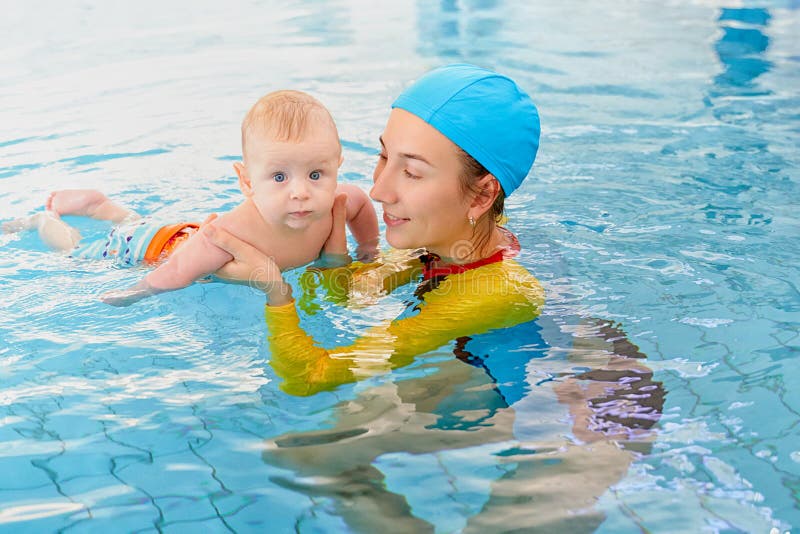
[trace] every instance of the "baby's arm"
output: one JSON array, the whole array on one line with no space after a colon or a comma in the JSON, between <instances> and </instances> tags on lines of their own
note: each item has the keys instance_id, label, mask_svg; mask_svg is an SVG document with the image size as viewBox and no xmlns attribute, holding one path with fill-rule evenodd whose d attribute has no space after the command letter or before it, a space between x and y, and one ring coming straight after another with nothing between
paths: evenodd
<instances>
[{"instance_id":1,"label":"baby's arm","mask_svg":"<svg viewBox=\"0 0 800 534\"><path fill-rule=\"evenodd\" d=\"M100 296L103 302L116 306L126 306L152 295L185 287L201 277L211 274L233 258L228 253L212 244L205 237L201 231L192 236L172 254L166 262L160 265L146 276L137 284L125 290L108 292Z\"/></svg>"},{"instance_id":2,"label":"baby's arm","mask_svg":"<svg viewBox=\"0 0 800 534\"><path fill-rule=\"evenodd\" d=\"M367 194L360 188L351 184L338 184L336 193L343 193L347 194L346 209L346 217L347 225L359 246L359 256L364 252L375 252L379 239L379 232L376 212Z\"/></svg>"}]
</instances>

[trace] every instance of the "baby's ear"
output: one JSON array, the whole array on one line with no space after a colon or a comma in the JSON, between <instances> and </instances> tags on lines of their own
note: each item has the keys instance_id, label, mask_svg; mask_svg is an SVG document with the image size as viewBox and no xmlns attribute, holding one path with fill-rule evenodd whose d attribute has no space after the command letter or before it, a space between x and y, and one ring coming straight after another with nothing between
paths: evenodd
<instances>
[{"instance_id":1,"label":"baby's ear","mask_svg":"<svg viewBox=\"0 0 800 534\"><path fill-rule=\"evenodd\" d=\"M246 167L240 162L237 162L232 165L234 169L237 174L239 181L239 185L241 190L245 196L253 196L252 187L250 179L248 175Z\"/></svg>"}]
</instances>

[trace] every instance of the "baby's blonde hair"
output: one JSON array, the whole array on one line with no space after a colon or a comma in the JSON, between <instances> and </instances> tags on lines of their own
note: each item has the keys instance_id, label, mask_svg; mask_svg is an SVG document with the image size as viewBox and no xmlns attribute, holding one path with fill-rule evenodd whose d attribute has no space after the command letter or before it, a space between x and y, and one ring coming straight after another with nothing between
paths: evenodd
<instances>
[{"instance_id":1,"label":"baby's blonde hair","mask_svg":"<svg viewBox=\"0 0 800 534\"><path fill-rule=\"evenodd\" d=\"M272 139L284 142L291 142L301 140L306 134L310 123L327 123L333 128L338 141L338 132L334 121L326 107L315 98L301 91L289 90L280 90L268 94L260 98L250 109L243 120L241 128L243 156L246 160L247 143L248 137L255 135L267 135Z\"/></svg>"}]
</instances>

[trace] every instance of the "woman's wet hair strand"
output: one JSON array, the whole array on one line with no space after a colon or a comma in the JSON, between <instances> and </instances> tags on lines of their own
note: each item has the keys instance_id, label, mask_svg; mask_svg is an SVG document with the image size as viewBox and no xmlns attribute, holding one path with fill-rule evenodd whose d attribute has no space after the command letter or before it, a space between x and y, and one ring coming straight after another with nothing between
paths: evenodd
<instances>
[{"instance_id":1,"label":"woman's wet hair strand","mask_svg":"<svg viewBox=\"0 0 800 534\"><path fill-rule=\"evenodd\" d=\"M481 250L490 239L493 227L501 223L503 218L505 195L501 187L498 194L489 210L477 220L473 230L473 238L475 238L475 250ZM460 178L460 183L463 194L483 195L487 193L476 184L483 177L490 173L482 164L462 149L458 148L458 155L463 169Z\"/></svg>"}]
</instances>

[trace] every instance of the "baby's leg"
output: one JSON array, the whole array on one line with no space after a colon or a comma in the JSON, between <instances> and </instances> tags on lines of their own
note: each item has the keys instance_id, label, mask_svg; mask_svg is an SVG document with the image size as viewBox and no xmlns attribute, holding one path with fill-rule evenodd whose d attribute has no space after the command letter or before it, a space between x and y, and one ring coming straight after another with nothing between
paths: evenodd
<instances>
[{"instance_id":1,"label":"baby's leg","mask_svg":"<svg viewBox=\"0 0 800 534\"><path fill-rule=\"evenodd\" d=\"M107 220L116 223L137 218L139 214L111 200L101 192L96 190L87 189L85 190L64 190L52 192L45 204L45 209L54 212L59 215L76 215L85 216L100 220Z\"/></svg>"},{"instance_id":2,"label":"baby's leg","mask_svg":"<svg viewBox=\"0 0 800 534\"><path fill-rule=\"evenodd\" d=\"M74 228L67 224L56 215L49 212L39 213L39 219L37 222L37 229L41 239L45 244L54 249L64 251L68 251L74 249L80 241L81 237L79 232Z\"/></svg>"},{"instance_id":3,"label":"baby's leg","mask_svg":"<svg viewBox=\"0 0 800 534\"><path fill-rule=\"evenodd\" d=\"M37 213L31 216L18 219L9 222L3 223L2 228L3 232L8 233L18 232L24 230L37 229L42 241L52 249L63 251L68 251L74 249L78 244L81 238L80 233L74 228L68 225L53 212L48 211Z\"/></svg>"}]
</instances>

